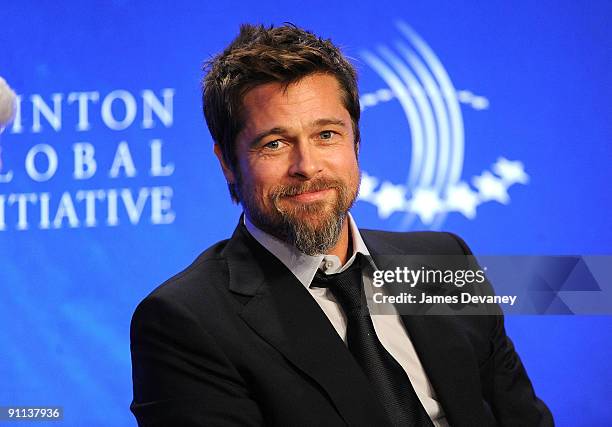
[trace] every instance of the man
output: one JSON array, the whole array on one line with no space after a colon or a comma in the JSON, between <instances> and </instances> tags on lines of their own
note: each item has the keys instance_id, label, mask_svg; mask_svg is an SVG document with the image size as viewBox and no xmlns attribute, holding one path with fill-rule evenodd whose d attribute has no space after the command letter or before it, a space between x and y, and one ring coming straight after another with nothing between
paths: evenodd
<instances>
[{"instance_id":1,"label":"man","mask_svg":"<svg viewBox=\"0 0 612 427\"><path fill-rule=\"evenodd\" d=\"M371 288L373 271L384 263L383 255L466 255L470 252L460 239L446 233L391 233L360 230L348 212L358 193L359 102L354 69L331 42L289 24L275 29L245 25L229 47L210 62L203 86L204 112L232 198L245 210L231 239L217 243L202 254L190 267L158 288L137 307L131 328L134 398L131 408L140 425L204 426L213 425L274 425L377 426L381 425L456 426L506 425L526 426L553 425L549 410L535 395L524 369L503 329L503 316L402 316L398 314L371 317L364 302Z\"/></svg>"}]
</instances>

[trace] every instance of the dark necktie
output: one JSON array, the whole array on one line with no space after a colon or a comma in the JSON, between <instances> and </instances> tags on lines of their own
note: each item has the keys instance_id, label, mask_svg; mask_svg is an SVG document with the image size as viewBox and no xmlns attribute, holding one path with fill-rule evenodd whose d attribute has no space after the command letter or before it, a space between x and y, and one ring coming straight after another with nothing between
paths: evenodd
<instances>
[{"instance_id":1,"label":"dark necktie","mask_svg":"<svg viewBox=\"0 0 612 427\"><path fill-rule=\"evenodd\" d=\"M398 426L434 426L419 400L410 381L402 367L386 350L377 337L368 309L362 284L361 256L359 254L351 266L346 270L338 274L326 275L319 270L314 277L312 287L328 287L344 311L347 321L347 343L350 351L369 379L375 392L393 425Z\"/></svg>"}]
</instances>

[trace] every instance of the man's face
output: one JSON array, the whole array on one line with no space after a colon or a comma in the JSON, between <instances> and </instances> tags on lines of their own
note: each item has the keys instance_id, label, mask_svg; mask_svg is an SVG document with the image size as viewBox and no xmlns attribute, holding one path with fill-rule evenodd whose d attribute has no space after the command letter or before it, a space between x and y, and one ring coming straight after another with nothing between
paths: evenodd
<instances>
[{"instance_id":1,"label":"man's face","mask_svg":"<svg viewBox=\"0 0 612 427\"><path fill-rule=\"evenodd\" d=\"M241 202L250 220L261 229L296 246L303 252L312 255L325 252L336 244L347 212L356 198L359 182L359 172L351 117L342 102L340 87L335 77L324 74L312 74L286 87L278 83L263 84L247 92L243 102L245 124L236 141L237 173L226 170L229 179L237 183Z\"/></svg>"}]
</instances>

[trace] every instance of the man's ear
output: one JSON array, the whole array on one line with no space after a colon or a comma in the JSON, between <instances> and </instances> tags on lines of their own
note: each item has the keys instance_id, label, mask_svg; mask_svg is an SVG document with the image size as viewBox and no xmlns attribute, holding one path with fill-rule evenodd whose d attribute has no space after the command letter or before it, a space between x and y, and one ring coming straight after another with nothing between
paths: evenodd
<instances>
[{"instance_id":1,"label":"man's ear","mask_svg":"<svg viewBox=\"0 0 612 427\"><path fill-rule=\"evenodd\" d=\"M222 169L224 175L228 184L235 184L235 176L233 172L229 166L225 162L222 152L221 147L215 143L214 146L214 152L219 162Z\"/></svg>"}]
</instances>

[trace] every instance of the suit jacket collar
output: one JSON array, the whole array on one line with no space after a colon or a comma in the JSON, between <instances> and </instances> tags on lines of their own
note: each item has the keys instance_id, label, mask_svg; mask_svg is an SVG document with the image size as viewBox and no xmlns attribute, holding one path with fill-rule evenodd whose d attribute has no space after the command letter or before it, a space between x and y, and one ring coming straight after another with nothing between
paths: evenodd
<instances>
[{"instance_id":1,"label":"suit jacket collar","mask_svg":"<svg viewBox=\"0 0 612 427\"><path fill-rule=\"evenodd\" d=\"M279 351L299 370L316 382L325 392L348 425L383 425L387 424L382 407L375 396L366 377L316 302L291 272L274 256L256 241L241 222L223 251L227 261L229 274L229 288L232 292L251 297L240 314L246 323L265 340ZM455 426L485 425L478 369L467 339L450 316L401 316L405 326L450 424ZM402 255L408 248L396 248L378 234L362 231L362 235L378 267L384 268L385 262L384 255Z\"/></svg>"},{"instance_id":2,"label":"suit jacket collar","mask_svg":"<svg viewBox=\"0 0 612 427\"><path fill-rule=\"evenodd\" d=\"M244 321L259 335L280 352L301 372L318 384L331 401L340 415L348 425L388 425L383 408L376 398L365 375L323 312L306 289L288 269L249 234L243 224L239 225L223 251L228 263L230 291L251 297L240 314Z\"/></svg>"}]
</instances>

